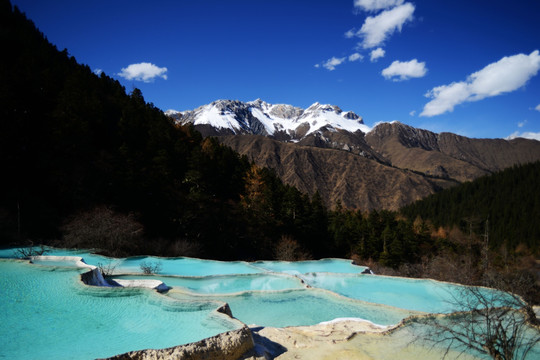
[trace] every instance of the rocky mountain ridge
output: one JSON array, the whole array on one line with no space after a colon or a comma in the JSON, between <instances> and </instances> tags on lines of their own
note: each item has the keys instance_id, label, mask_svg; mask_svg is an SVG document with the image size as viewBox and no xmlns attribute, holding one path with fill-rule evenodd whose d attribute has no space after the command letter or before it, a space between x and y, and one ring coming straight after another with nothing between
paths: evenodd
<instances>
[{"instance_id":1,"label":"rocky mountain ridge","mask_svg":"<svg viewBox=\"0 0 540 360\"><path fill-rule=\"evenodd\" d=\"M364 132L369 131L369 127L364 124L362 118L351 111L345 112L335 105L325 105L317 102L305 109L285 104L270 104L258 99L250 102L244 102L232 100L218 100L191 111L182 111L168 110L166 114L174 118L176 122L182 124L191 123L200 129L203 135L246 134L272 136L281 140L298 141L309 135L321 130L336 131L340 129L353 133L360 130Z\"/></svg>"},{"instance_id":2,"label":"rocky mountain ridge","mask_svg":"<svg viewBox=\"0 0 540 360\"><path fill-rule=\"evenodd\" d=\"M370 147L395 167L412 170L426 175L455 180L461 182L473 180L479 176L499 171L518 163L526 163L540 160L540 142L533 140L518 138L510 140L500 139L481 139L469 138L448 132L438 133L416 128L397 122L379 124L364 137Z\"/></svg>"},{"instance_id":3,"label":"rocky mountain ridge","mask_svg":"<svg viewBox=\"0 0 540 360\"><path fill-rule=\"evenodd\" d=\"M242 154L246 155L258 165L273 168L284 182L295 186L300 190L309 194L320 193L327 205L332 206L338 201L347 207L365 210L378 209L396 209L444 188L504 169L515 164L531 162L540 160L540 142L526 139L473 139L451 133L437 133L412 127L399 122L381 123L372 128L365 125L361 117L351 112L343 112L338 106L315 103L306 110L288 105L272 105L261 100L245 103L237 101L220 100L191 111L168 113L179 124L191 123L205 136L217 136L220 141Z\"/></svg>"}]
</instances>

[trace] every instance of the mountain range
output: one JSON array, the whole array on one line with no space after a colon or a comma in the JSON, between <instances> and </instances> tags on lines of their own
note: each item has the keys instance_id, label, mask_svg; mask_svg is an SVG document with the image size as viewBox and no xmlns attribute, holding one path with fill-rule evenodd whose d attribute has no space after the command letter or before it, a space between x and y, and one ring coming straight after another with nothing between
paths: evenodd
<instances>
[{"instance_id":1,"label":"mountain range","mask_svg":"<svg viewBox=\"0 0 540 360\"><path fill-rule=\"evenodd\" d=\"M251 102L245 102L226 100L219 100L207 105L202 106L192 111L179 112L174 110L168 110L165 114L175 117L180 123L191 123L203 129L203 135L246 134L271 136L281 140L298 141L322 129L336 130L340 129L355 132L359 130L365 132L369 131L369 127L364 124L361 117L352 112L343 112L338 106L315 103L305 110L291 105L283 104L270 104L258 99Z\"/></svg>"},{"instance_id":2,"label":"mountain range","mask_svg":"<svg viewBox=\"0 0 540 360\"><path fill-rule=\"evenodd\" d=\"M261 166L271 167L284 182L297 187L300 191L310 194L319 193L328 206L334 206L338 201L345 207L362 210L383 209L395 210L405 205L445 188L502 170L515 164L532 162L540 159L540 141L518 138L510 140L498 139L473 139L451 133L437 133L412 127L399 122L381 123L372 128L364 124L362 117L350 111L344 112L337 106L316 103L305 109L285 104L270 104L258 99L251 102L219 100L190 111L169 110L165 113L179 124L190 123L205 136L215 136L223 143Z\"/></svg>"}]
</instances>

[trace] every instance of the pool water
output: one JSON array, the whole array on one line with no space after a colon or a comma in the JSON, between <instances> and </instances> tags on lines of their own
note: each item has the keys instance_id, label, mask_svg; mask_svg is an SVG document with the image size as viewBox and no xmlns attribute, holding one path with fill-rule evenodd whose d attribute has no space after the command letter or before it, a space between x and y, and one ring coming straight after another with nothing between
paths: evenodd
<instances>
[{"instance_id":1,"label":"pool water","mask_svg":"<svg viewBox=\"0 0 540 360\"><path fill-rule=\"evenodd\" d=\"M243 323L251 325L278 327L312 325L340 318L357 318L366 319L378 325L392 325L411 315L419 313L377 304L366 303L336 296L326 291L318 289L297 289L272 292L247 292L237 295L216 295L212 298L229 304L232 314ZM178 299L191 299L184 294L173 289L168 295Z\"/></svg>"},{"instance_id":2,"label":"pool water","mask_svg":"<svg viewBox=\"0 0 540 360\"><path fill-rule=\"evenodd\" d=\"M277 274L244 274L242 275L208 276L204 277L155 276L128 275L118 276L114 276L114 279L124 279L129 280L145 278L159 280L163 282L170 287L177 287L187 291L202 294L226 294L243 292L248 291L270 291L306 288L299 278Z\"/></svg>"},{"instance_id":3,"label":"pool water","mask_svg":"<svg viewBox=\"0 0 540 360\"><path fill-rule=\"evenodd\" d=\"M113 265L116 273L142 273L141 267L141 263L154 264L159 264L161 269L159 273L163 275L195 276L225 275L230 274L253 274L265 272L265 269L255 267L246 262L237 261L235 262L229 262L189 258L184 257L172 258L164 258L148 256L141 256L117 259L95 254L88 250L83 250L61 249L47 247L46 256L73 256L82 257L87 264L98 266L98 264L106 265ZM0 258L11 258L18 257L15 250L9 249L0 250Z\"/></svg>"},{"instance_id":4,"label":"pool water","mask_svg":"<svg viewBox=\"0 0 540 360\"><path fill-rule=\"evenodd\" d=\"M144 262L148 264L160 264L161 269L159 273L163 275L194 276L227 275L230 274L253 274L265 272L263 269L256 268L245 262L238 261L234 262L227 262L180 257L176 258L142 257L125 258L118 263L117 271L125 273L141 273L140 265Z\"/></svg>"},{"instance_id":5,"label":"pool water","mask_svg":"<svg viewBox=\"0 0 540 360\"><path fill-rule=\"evenodd\" d=\"M331 274L310 274L305 277L307 282L314 287L328 289L344 296L369 302L388 305L405 309L433 313L443 313L453 311L452 301L458 287L447 283L441 283L436 281L419 279L395 278L391 277L366 275L358 276L338 276Z\"/></svg>"},{"instance_id":6,"label":"pool water","mask_svg":"<svg viewBox=\"0 0 540 360\"><path fill-rule=\"evenodd\" d=\"M252 263L252 265L270 271L294 274L302 274L318 272L319 273L323 272L342 273L360 273L366 269L366 267L362 266L353 265L351 260L339 259L322 259L320 260L300 261L296 262L278 261L259 261Z\"/></svg>"},{"instance_id":7,"label":"pool water","mask_svg":"<svg viewBox=\"0 0 540 360\"><path fill-rule=\"evenodd\" d=\"M88 359L111 356L129 351L148 348L164 348L196 341L230 330L239 328L243 324L277 327L311 325L339 318L361 318L380 325L394 325L410 315L428 313L444 313L456 310L451 304L454 297L459 295L460 286L429 280L409 279L360 274L365 268L343 259L326 259L315 261L289 262L276 261L238 262L225 262L181 257L177 258L137 257L117 259L94 254L90 251L47 248L47 256L62 256L66 258L40 258L33 260L35 264L19 260L5 260L15 256L13 249L0 250L0 305L2 309L0 335L0 358L32 359L36 358L73 359ZM171 289L165 294L159 294L152 289L87 286L80 281L80 274L88 270L68 256L83 257L85 264L111 266L115 269L111 279L150 279L163 281ZM160 265L159 275L144 275L141 266L143 262ZM227 302L236 320L215 310Z\"/></svg>"},{"instance_id":8,"label":"pool water","mask_svg":"<svg viewBox=\"0 0 540 360\"><path fill-rule=\"evenodd\" d=\"M464 295L465 286L441 282L429 279L417 279L382 276L340 274L319 274L313 273L304 276L305 281L313 287L326 289L350 298L378 304L383 304L404 309L429 313L448 313L466 310L458 308L459 298ZM486 288L482 290L486 295L492 293L496 296L501 296L501 292L496 292Z\"/></svg>"},{"instance_id":9,"label":"pool water","mask_svg":"<svg viewBox=\"0 0 540 360\"><path fill-rule=\"evenodd\" d=\"M131 289L115 289L85 286L79 280L79 275L83 270L36 266L24 262L1 260L0 265L0 294L2 311L0 333L0 358L13 359L88 359L111 356L133 350L149 348L164 348L195 341L237 328L242 325L216 312L213 306L193 306L188 302L179 302L149 290Z\"/></svg>"}]
</instances>

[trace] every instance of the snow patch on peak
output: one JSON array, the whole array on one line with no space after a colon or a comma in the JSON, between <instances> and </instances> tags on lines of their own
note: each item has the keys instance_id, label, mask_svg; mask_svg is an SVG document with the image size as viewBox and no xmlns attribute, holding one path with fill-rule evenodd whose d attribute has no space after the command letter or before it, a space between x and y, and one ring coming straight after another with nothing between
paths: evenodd
<instances>
[{"instance_id":1,"label":"snow patch on peak","mask_svg":"<svg viewBox=\"0 0 540 360\"><path fill-rule=\"evenodd\" d=\"M326 104L321 104L317 102L308 108L299 118L310 125L310 129L306 135L307 135L325 126L329 130L334 130L341 129L351 132L355 132L359 130L365 133L369 132L370 128L366 125L364 123L362 118L353 112L343 112L338 106Z\"/></svg>"},{"instance_id":2,"label":"snow patch on peak","mask_svg":"<svg viewBox=\"0 0 540 360\"><path fill-rule=\"evenodd\" d=\"M257 107L262 108L267 108L271 105L267 103L259 98L253 101L245 103L249 106Z\"/></svg>"},{"instance_id":3,"label":"snow patch on peak","mask_svg":"<svg viewBox=\"0 0 540 360\"><path fill-rule=\"evenodd\" d=\"M165 114L165 115L169 116L173 116L181 113L180 111L172 109L169 109L164 112Z\"/></svg>"},{"instance_id":4,"label":"snow patch on peak","mask_svg":"<svg viewBox=\"0 0 540 360\"><path fill-rule=\"evenodd\" d=\"M229 129L236 134L243 133L267 135L272 135L278 131L287 133L292 139L299 139L324 128L330 131L341 129L351 132L361 131L367 133L370 129L363 121L361 117L350 111L344 112L337 106L317 102L305 109L286 104L271 104L259 99L248 102L243 102L235 100L217 100L208 105L204 105L192 111L181 112L179 117L178 112L167 114L177 119L181 123L192 123L196 125L208 125L220 129Z\"/></svg>"}]
</instances>

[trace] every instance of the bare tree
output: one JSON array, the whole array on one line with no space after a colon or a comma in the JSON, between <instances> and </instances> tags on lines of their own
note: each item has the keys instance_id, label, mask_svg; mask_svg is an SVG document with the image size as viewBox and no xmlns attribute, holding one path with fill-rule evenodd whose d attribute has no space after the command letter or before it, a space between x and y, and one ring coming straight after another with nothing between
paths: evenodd
<instances>
[{"instance_id":1,"label":"bare tree","mask_svg":"<svg viewBox=\"0 0 540 360\"><path fill-rule=\"evenodd\" d=\"M308 260L311 259L310 254L302 250L300 246L297 241L290 236L284 235L280 240L275 246L274 251L274 255L277 260L288 261Z\"/></svg>"},{"instance_id":2,"label":"bare tree","mask_svg":"<svg viewBox=\"0 0 540 360\"><path fill-rule=\"evenodd\" d=\"M452 304L457 312L444 316L430 316L418 319L417 323L426 327L417 331L422 334L418 340L426 341L436 347L441 347L445 348L444 357L448 355L451 349L458 350L462 353L471 351L487 355L496 360L526 359L528 355L535 346L540 343L540 329L538 320L531 306L524 301L521 297L513 293L500 290L510 287L521 286L516 278L512 284L504 284L499 276L495 279L490 279L490 285L498 285L497 289L474 286L464 287L458 293L453 295Z\"/></svg>"},{"instance_id":3,"label":"bare tree","mask_svg":"<svg viewBox=\"0 0 540 360\"><path fill-rule=\"evenodd\" d=\"M78 214L72 218L62 227L63 235L63 239L61 245L68 247L89 248L99 248L108 250L112 254L122 255L125 252L129 253L129 249L133 250L138 246L143 234L143 228L141 224L137 222L132 214L124 214L116 212L108 206L99 206L89 211Z\"/></svg>"},{"instance_id":4,"label":"bare tree","mask_svg":"<svg viewBox=\"0 0 540 360\"><path fill-rule=\"evenodd\" d=\"M20 258L27 259L36 256L44 255L45 254L47 250L46 249L43 245L35 246L34 246L33 242L30 242L30 246L18 248L15 252L16 256Z\"/></svg>"},{"instance_id":5,"label":"bare tree","mask_svg":"<svg viewBox=\"0 0 540 360\"><path fill-rule=\"evenodd\" d=\"M114 273L118 264L119 263L113 263L112 261L108 261L107 263L98 262L97 265L98 269L99 269L103 276L112 276Z\"/></svg>"},{"instance_id":6,"label":"bare tree","mask_svg":"<svg viewBox=\"0 0 540 360\"><path fill-rule=\"evenodd\" d=\"M150 275L151 274L158 274L162 269L162 264L159 262L150 262L143 261L140 263L140 267L144 274Z\"/></svg>"}]
</instances>

